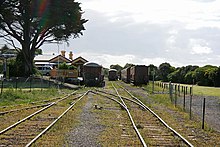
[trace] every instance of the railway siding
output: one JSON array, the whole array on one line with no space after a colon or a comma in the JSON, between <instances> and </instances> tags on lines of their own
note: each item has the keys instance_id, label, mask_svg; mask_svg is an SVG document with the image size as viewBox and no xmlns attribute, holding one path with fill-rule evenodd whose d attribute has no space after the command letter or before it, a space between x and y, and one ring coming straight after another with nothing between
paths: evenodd
<instances>
[{"instance_id":1,"label":"railway siding","mask_svg":"<svg viewBox=\"0 0 220 147\"><path fill-rule=\"evenodd\" d=\"M183 109L176 107L173 104L171 105L170 99L168 94L162 94L164 95L158 94L149 94L146 90L146 86L144 89L140 87L136 87L120 82L120 84L121 84L131 91L135 96L142 100L145 104L149 105L152 110L153 110L160 116L173 128L181 134L190 141L193 145L198 146L214 146L219 145L220 136L219 132L217 132L211 129L202 130L201 127L201 122L195 114L193 114L193 119L191 120L189 119L189 115L188 113L183 111Z\"/></svg>"},{"instance_id":2,"label":"railway siding","mask_svg":"<svg viewBox=\"0 0 220 147\"><path fill-rule=\"evenodd\" d=\"M60 114L67 108L72 101L69 97L73 94L70 94L65 97L54 102L29 116L21 120L9 127L1 131L1 137L0 135L1 145L11 146L9 145L19 145L23 146L28 143L28 140L35 137L41 131L45 128L53 121L58 119Z\"/></svg>"},{"instance_id":3,"label":"railway siding","mask_svg":"<svg viewBox=\"0 0 220 147\"><path fill-rule=\"evenodd\" d=\"M189 141L184 142L181 140L185 138L182 138L179 134L174 134L175 131L166 124L164 122L161 118L157 118L159 117L151 110L143 104L140 100L135 97L129 92L121 86L120 87L122 92L126 90L127 95L125 96L130 95L128 96L135 100L132 100L126 97L126 101L133 102L129 108L134 119L138 125L138 127L141 133L145 140L147 140L147 144L151 146L163 145L170 146L193 146L188 142ZM142 109L139 108L142 107Z\"/></svg>"},{"instance_id":4,"label":"railway siding","mask_svg":"<svg viewBox=\"0 0 220 147\"><path fill-rule=\"evenodd\" d=\"M111 83L107 82L105 88L92 88L86 96L78 103L55 124L50 129L47 133L41 136L34 144L34 146L143 146L140 141L128 116L126 108L127 107L133 118L137 128L147 145L152 146L157 146L161 145L170 146L187 146L181 142L179 138L167 129L152 115L147 112L143 105L139 106L136 103L134 97L130 97L117 83L119 83L124 86L133 94L146 104L167 122L172 127L189 140L194 146L217 145L219 140L220 135L215 132L210 131L202 131L196 127L195 122L188 119L187 113L184 112L178 109L165 104L159 103L161 102L153 98L157 95L151 95L141 88L117 81L113 81L121 97L119 98L113 88ZM36 134L34 133L35 129L39 133L43 131L50 123L56 120L61 113L74 103L78 99L72 96L69 100L62 101L53 108L48 109L40 115L34 117L29 119L32 127L29 127L28 122L23 123L26 125L19 126L18 125L14 131L8 131L0 136L0 145L22 146L26 145L28 141L32 140ZM27 109L1 115L0 118L5 122L9 117L22 112L27 113ZM20 131L20 142L16 142L19 138L13 134ZM170 99L164 96L163 100L168 100ZM89 88L86 88L79 91L84 91ZM26 133L32 129L32 133ZM33 111L37 108L34 108L30 111ZM122 98L125 104L122 103ZM81 94L77 94L79 97ZM7 142L13 142L10 144Z\"/></svg>"}]
</instances>

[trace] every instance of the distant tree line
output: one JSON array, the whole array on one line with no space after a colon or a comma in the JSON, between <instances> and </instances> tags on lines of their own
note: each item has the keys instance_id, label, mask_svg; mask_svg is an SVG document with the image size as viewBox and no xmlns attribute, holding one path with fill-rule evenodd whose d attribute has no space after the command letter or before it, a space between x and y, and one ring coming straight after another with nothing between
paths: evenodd
<instances>
[{"instance_id":1,"label":"distant tree line","mask_svg":"<svg viewBox=\"0 0 220 147\"><path fill-rule=\"evenodd\" d=\"M206 65L202 67L190 65L176 68L165 62L165 63L160 64L159 67L155 66L152 64L149 65L149 79L152 80L153 80L153 78L158 81L168 82L170 81L174 83L191 84L196 84L202 86L209 86L220 87L220 67L210 65ZM123 67L122 67L119 65L111 65L110 68L113 68L118 70L118 72L119 74L121 70L130 66L133 66L133 64L128 64L128 63Z\"/></svg>"}]
</instances>

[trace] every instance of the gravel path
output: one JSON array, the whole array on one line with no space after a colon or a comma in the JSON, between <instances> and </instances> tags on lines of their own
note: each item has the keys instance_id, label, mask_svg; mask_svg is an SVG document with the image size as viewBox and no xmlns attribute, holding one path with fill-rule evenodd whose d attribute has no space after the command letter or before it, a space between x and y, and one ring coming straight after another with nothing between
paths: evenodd
<instances>
[{"instance_id":1,"label":"gravel path","mask_svg":"<svg viewBox=\"0 0 220 147\"><path fill-rule=\"evenodd\" d=\"M73 130L68 134L66 144L68 145L66 146L83 147L99 147L102 146L98 143L97 138L100 133L104 130L104 127L101 125L99 123L95 118L95 114L93 113L92 112L93 107L94 109L93 99L91 94L88 94L88 100L86 104L82 109L82 112L80 118L80 125L79 125Z\"/></svg>"}]
</instances>

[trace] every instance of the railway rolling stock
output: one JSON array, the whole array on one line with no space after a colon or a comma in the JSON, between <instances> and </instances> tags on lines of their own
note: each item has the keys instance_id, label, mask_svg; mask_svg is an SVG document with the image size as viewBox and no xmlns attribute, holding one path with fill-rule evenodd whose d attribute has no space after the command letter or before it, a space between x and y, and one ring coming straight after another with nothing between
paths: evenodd
<instances>
[{"instance_id":1,"label":"railway rolling stock","mask_svg":"<svg viewBox=\"0 0 220 147\"><path fill-rule=\"evenodd\" d=\"M89 63L85 63L83 66L83 79L85 86L98 86L103 87L105 84L104 80L103 67L100 65L96 63L90 62Z\"/></svg>"},{"instance_id":2,"label":"railway rolling stock","mask_svg":"<svg viewBox=\"0 0 220 147\"><path fill-rule=\"evenodd\" d=\"M117 74L117 70L115 69L110 69L108 73L109 73L108 77L109 81L116 81L118 78Z\"/></svg>"},{"instance_id":3,"label":"railway rolling stock","mask_svg":"<svg viewBox=\"0 0 220 147\"><path fill-rule=\"evenodd\" d=\"M121 71L121 80L125 82L126 83L130 83L130 67L129 67L127 68L126 68L122 70Z\"/></svg>"},{"instance_id":4,"label":"railway rolling stock","mask_svg":"<svg viewBox=\"0 0 220 147\"><path fill-rule=\"evenodd\" d=\"M137 65L130 68L130 82L134 84L135 85L147 84L149 82L148 71L148 67L144 65Z\"/></svg>"}]
</instances>

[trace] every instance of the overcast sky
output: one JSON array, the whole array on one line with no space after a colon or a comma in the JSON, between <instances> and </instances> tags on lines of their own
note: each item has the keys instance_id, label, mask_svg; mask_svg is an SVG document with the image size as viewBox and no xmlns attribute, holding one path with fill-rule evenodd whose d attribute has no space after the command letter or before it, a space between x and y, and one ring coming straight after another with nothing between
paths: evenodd
<instances>
[{"instance_id":1,"label":"overcast sky","mask_svg":"<svg viewBox=\"0 0 220 147\"><path fill-rule=\"evenodd\" d=\"M84 35L77 39L71 40L69 46L65 45L66 44L58 45L60 50L64 49L68 51L73 51L76 57L81 56L87 59L87 60L97 62L108 68L112 64L119 64L123 67L126 63L141 64L145 64L146 65L153 64L157 66L164 62L167 62L176 67L190 65L197 65L201 66L209 64L220 66L220 0L77 0L79 1L84 12L83 18L90 20L85 25ZM58 52L58 46L56 45L43 45L42 49L44 53L48 53Z\"/></svg>"}]
</instances>

